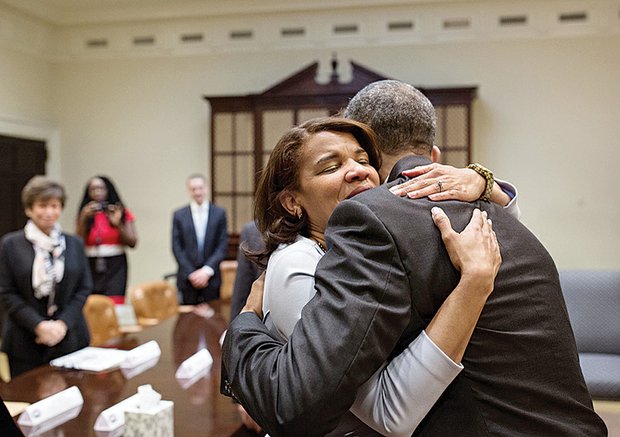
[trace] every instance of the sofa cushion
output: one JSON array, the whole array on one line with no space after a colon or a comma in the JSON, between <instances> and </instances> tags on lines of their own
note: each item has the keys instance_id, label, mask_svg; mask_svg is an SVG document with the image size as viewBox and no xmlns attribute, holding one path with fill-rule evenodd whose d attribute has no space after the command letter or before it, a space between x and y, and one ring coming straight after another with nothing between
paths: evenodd
<instances>
[{"instance_id":1,"label":"sofa cushion","mask_svg":"<svg viewBox=\"0 0 620 437\"><path fill-rule=\"evenodd\" d=\"M579 356L580 362L586 383L592 397L598 399L613 399L620 400L620 355L603 354L581 353Z\"/></svg>"},{"instance_id":2,"label":"sofa cushion","mask_svg":"<svg viewBox=\"0 0 620 437\"><path fill-rule=\"evenodd\" d=\"M577 346L579 352L610 354L620 354L620 271L588 270L562 270L559 275L572 327L575 335Z\"/></svg>"}]
</instances>

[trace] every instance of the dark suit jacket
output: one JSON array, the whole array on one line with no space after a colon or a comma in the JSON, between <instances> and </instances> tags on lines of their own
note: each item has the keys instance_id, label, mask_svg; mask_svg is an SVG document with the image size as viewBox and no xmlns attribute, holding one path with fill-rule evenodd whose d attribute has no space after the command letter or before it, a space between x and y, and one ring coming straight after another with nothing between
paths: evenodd
<instances>
[{"instance_id":1,"label":"dark suit jacket","mask_svg":"<svg viewBox=\"0 0 620 437\"><path fill-rule=\"evenodd\" d=\"M237 267L231 303L231 307L230 320L234 319L239 313L245 304L253 283L263 271L257 265L246 257L242 249L244 247L252 251L257 251L264 247L264 243L261 235L254 221L244 224L240 234L240 244L237 255Z\"/></svg>"},{"instance_id":2,"label":"dark suit jacket","mask_svg":"<svg viewBox=\"0 0 620 437\"><path fill-rule=\"evenodd\" d=\"M428 323L459 280L431 217L430 208L437 204L425 199L396 198L383 186L341 203L331 217L326 237L330 249L318 265L315 278L317 294L304 308L301 320L283 348L253 314L240 314L229 327L223 350L223 392L230 388L250 413L272 435L322 435L334 427L353 401L357 387L371 375L385 359L402 350ZM605 425L594 412L580 369L574 340L553 260L534 235L497 205L486 202L469 203L449 201L440 203L458 232L469 222L475 206L487 211L498 237L503 259L493 292L487 302L463 359L465 369L449 387L416 431L416 435L443 436L519 435L538 436L605 436ZM389 178L393 183L402 182L401 170L430 162L425 158L410 156L398 162Z\"/></svg>"},{"instance_id":3,"label":"dark suit jacket","mask_svg":"<svg viewBox=\"0 0 620 437\"><path fill-rule=\"evenodd\" d=\"M178 264L177 281L177 288L184 293L195 291L207 299L214 299L218 297L221 284L221 275L219 265L226 256L228 240L225 209L209 203L208 221L205 235L204 252L199 254L194 225L189 205L175 211L173 217L172 240L172 247L175 258ZM211 267L215 272L214 276L210 279L207 287L201 290L194 289L188 279L189 274L205 265Z\"/></svg>"},{"instance_id":4,"label":"dark suit jacket","mask_svg":"<svg viewBox=\"0 0 620 437\"><path fill-rule=\"evenodd\" d=\"M10 414L1 397L0 400L0 430L2 430L2 437L23 437L24 435L18 427L13 419Z\"/></svg>"},{"instance_id":5,"label":"dark suit jacket","mask_svg":"<svg viewBox=\"0 0 620 437\"><path fill-rule=\"evenodd\" d=\"M64 321L68 328L66 336L59 344L51 348L36 344L34 330L38 323L47 319L47 299L36 300L32 286L32 267L35 253L32 244L26 239L23 230L5 235L0 243L0 295L7 311L7 320L2 337L2 351L6 352L10 358L15 358L21 361L32 361L34 367L55 358L88 346L90 341L88 329L82 311L83 306L92 289L92 282L87 259L80 239L66 234L65 269L63 279L58 285L58 290L55 299L58 309L55 319Z\"/></svg>"}]
</instances>

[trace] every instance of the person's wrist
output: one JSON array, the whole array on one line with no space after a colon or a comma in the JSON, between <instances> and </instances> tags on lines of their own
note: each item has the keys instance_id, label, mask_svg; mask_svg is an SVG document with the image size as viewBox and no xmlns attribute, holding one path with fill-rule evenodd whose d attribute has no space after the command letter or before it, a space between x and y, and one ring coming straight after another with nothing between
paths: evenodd
<instances>
[{"instance_id":1,"label":"person's wrist","mask_svg":"<svg viewBox=\"0 0 620 437\"><path fill-rule=\"evenodd\" d=\"M467 269L463 269L461 276L461 283L470 294L481 297L485 299L493 292L495 276L493 272L478 265Z\"/></svg>"},{"instance_id":2,"label":"person's wrist","mask_svg":"<svg viewBox=\"0 0 620 437\"><path fill-rule=\"evenodd\" d=\"M479 200L488 201L491 196L494 184L494 179L493 172L487 168L478 163L472 163L467 166L467 168L473 170L485 179L486 184L484 190L480 196Z\"/></svg>"},{"instance_id":3,"label":"person's wrist","mask_svg":"<svg viewBox=\"0 0 620 437\"><path fill-rule=\"evenodd\" d=\"M256 315L257 317L261 318L262 316L262 311L258 311L256 308L246 305L241 309L240 313L252 313Z\"/></svg>"},{"instance_id":4,"label":"person's wrist","mask_svg":"<svg viewBox=\"0 0 620 437\"><path fill-rule=\"evenodd\" d=\"M490 198L491 201L500 205L501 206L505 207L509 204L512 199L502 188L497 182L494 182L493 187Z\"/></svg>"},{"instance_id":5,"label":"person's wrist","mask_svg":"<svg viewBox=\"0 0 620 437\"><path fill-rule=\"evenodd\" d=\"M476 200L483 196L486 188L486 179L480 174L474 170L468 167L462 169L471 175L475 185L475 195L477 195Z\"/></svg>"}]
</instances>

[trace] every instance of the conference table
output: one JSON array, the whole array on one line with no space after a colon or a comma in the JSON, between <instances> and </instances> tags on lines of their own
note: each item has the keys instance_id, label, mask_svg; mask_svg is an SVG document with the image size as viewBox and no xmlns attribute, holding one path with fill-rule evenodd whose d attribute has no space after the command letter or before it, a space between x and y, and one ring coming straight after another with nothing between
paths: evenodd
<instances>
[{"instance_id":1,"label":"conference table","mask_svg":"<svg viewBox=\"0 0 620 437\"><path fill-rule=\"evenodd\" d=\"M125 335L115 346L120 349L130 349L155 339L161 348L161 357L155 366L135 376L125 374L119 369L94 373L85 371L57 368L47 365L29 371L0 386L0 394L5 401L19 401L33 403L72 386L78 386L84 399L82 410L77 417L55 428L49 435L69 437L78 436L91 436L104 437L105 433L95 433L94 426L96 419L103 410L137 393L137 387L150 383L154 390L161 393L163 400L174 401L174 428L176 437L213 436L249 436L256 435L242 426L236 407L229 398L219 393L221 360L220 338L227 327L227 322L218 311L208 316L187 312L173 316L139 332ZM206 375L185 388L175 378L175 372L181 363L203 348L207 349L213 358L213 365Z\"/></svg>"}]
</instances>

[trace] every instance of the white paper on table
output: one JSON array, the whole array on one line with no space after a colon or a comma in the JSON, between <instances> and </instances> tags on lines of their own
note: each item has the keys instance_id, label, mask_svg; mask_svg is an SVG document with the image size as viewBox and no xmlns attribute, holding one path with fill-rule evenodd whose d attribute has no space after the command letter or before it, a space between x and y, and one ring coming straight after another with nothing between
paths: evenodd
<instances>
[{"instance_id":1,"label":"white paper on table","mask_svg":"<svg viewBox=\"0 0 620 437\"><path fill-rule=\"evenodd\" d=\"M196 375L209 370L214 360L208 350L203 348L199 351L187 359L180 365L175 374L176 379L193 379Z\"/></svg>"},{"instance_id":2,"label":"white paper on table","mask_svg":"<svg viewBox=\"0 0 620 437\"><path fill-rule=\"evenodd\" d=\"M29 434L34 433L41 433L54 428L78 416L82 408L84 400L80 391L75 385L69 388L39 401L28 406L18 419L18 424L25 429Z\"/></svg>"},{"instance_id":3,"label":"white paper on table","mask_svg":"<svg viewBox=\"0 0 620 437\"><path fill-rule=\"evenodd\" d=\"M138 323L133 306L129 304L115 304L114 308L117 319L120 326L133 326L138 325Z\"/></svg>"},{"instance_id":4,"label":"white paper on table","mask_svg":"<svg viewBox=\"0 0 620 437\"><path fill-rule=\"evenodd\" d=\"M139 403L139 399L138 394L135 394L101 412L97 418L94 427L94 431L113 431L124 425L124 414L127 409L136 408Z\"/></svg>"},{"instance_id":5,"label":"white paper on table","mask_svg":"<svg viewBox=\"0 0 620 437\"><path fill-rule=\"evenodd\" d=\"M87 347L50 361L51 366L98 372L119 367L125 359L128 352L123 350L105 348L91 347Z\"/></svg>"},{"instance_id":6,"label":"white paper on table","mask_svg":"<svg viewBox=\"0 0 620 437\"><path fill-rule=\"evenodd\" d=\"M161 350L157 342L153 340L128 351L124 360L121 364L121 368L133 368L150 361L161 356Z\"/></svg>"}]
</instances>

